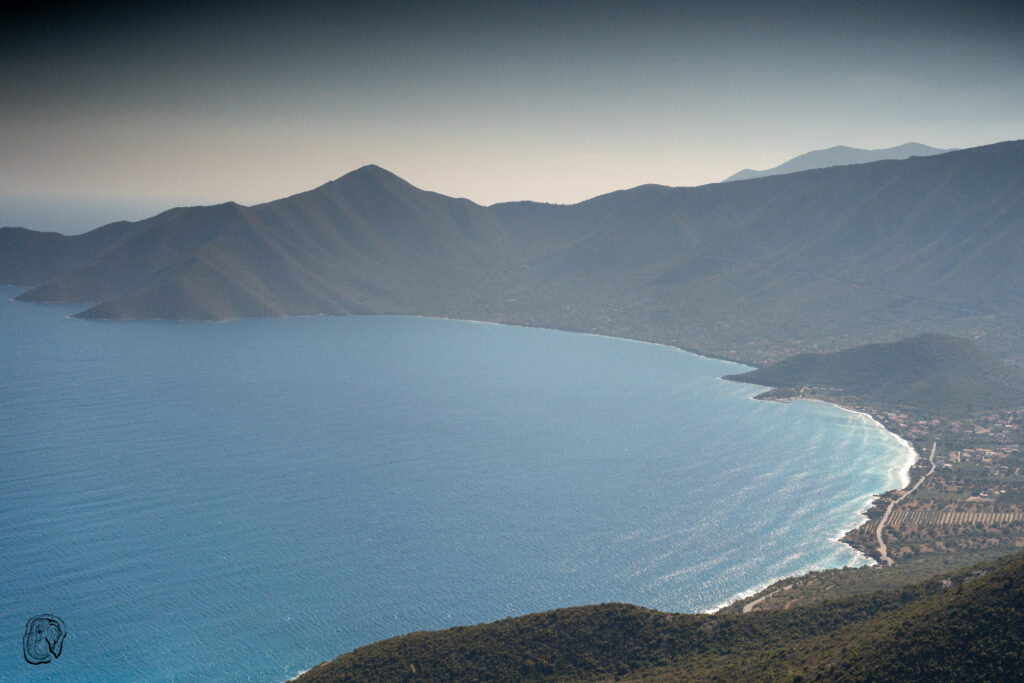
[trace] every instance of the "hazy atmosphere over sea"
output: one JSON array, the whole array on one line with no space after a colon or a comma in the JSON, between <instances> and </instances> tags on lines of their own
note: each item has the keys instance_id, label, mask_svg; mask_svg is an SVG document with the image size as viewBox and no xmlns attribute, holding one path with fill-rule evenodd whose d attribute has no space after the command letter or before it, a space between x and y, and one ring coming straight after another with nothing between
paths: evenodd
<instances>
[{"instance_id":1,"label":"hazy atmosphere over sea","mask_svg":"<svg viewBox=\"0 0 1024 683\"><path fill-rule=\"evenodd\" d=\"M694 185L718 181L743 168L768 168L809 150L843 144L865 148L891 147L911 140L947 149L1019 138L1024 107L1024 15L1018 3L668 3L517 3L511 9L476 3L259 3L189 3L164 8L88 3L72 10L45 5L6 18L0 28L0 95L6 103L0 115L0 224L77 233L120 218L139 219L175 205L235 201L250 205L307 189L368 163L380 164L420 187L483 203L523 199L567 203L638 184Z\"/></svg>"}]
</instances>

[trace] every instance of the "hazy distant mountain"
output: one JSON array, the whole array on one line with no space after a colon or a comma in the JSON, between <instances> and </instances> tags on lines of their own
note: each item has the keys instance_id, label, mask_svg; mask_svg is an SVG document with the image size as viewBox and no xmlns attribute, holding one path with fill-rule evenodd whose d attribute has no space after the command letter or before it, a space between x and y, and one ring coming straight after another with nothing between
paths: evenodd
<instances>
[{"instance_id":1,"label":"hazy distant mountain","mask_svg":"<svg viewBox=\"0 0 1024 683\"><path fill-rule=\"evenodd\" d=\"M840 146L805 153L771 169L760 171L745 169L736 173L721 182L727 182L796 172L835 166L866 163L883 160L895 160L906 159L912 156L929 156L956 150L948 149L939 149L918 143L912 142L890 148L871 150Z\"/></svg>"},{"instance_id":2,"label":"hazy distant mountain","mask_svg":"<svg viewBox=\"0 0 1024 683\"><path fill-rule=\"evenodd\" d=\"M827 351L936 331L973 339L1004 359L1024 359L1024 140L925 157L821 169L745 182L678 188L649 185L607 194L572 206L516 202L487 207L421 190L378 167L367 166L311 191L252 207L229 204L174 209L144 221L114 224L72 237L0 228L0 281L33 285L20 300L97 302L80 315L97 318L149 317L206 319L326 313L402 313L487 320L602 333L654 341L759 364L807 351Z\"/></svg>"},{"instance_id":3,"label":"hazy distant mountain","mask_svg":"<svg viewBox=\"0 0 1024 683\"><path fill-rule=\"evenodd\" d=\"M750 372L727 376L727 379L780 388L799 389L804 386L833 388L843 394L865 400L874 405L896 405L944 413L962 413L1024 404L1024 377L1020 371L999 361L985 353L969 340L932 333L892 343L871 344L824 354L801 354Z\"/></svg>"},{"instance_id":4,"label":"hazy distant mountain","mask_svg":"<svg viewBox=\"0 0 1024 683\"><path fill-rule=\"evenodd\" d=\"M38 243L40 253L65 253L63 273L18 298L28 301L98 301L85 315L100 318L149 317L184 319L211 319L327 313L362 313L415 305L422 290L434 297L458 296L464 279L486 277L490 263L506 254L502 238L489 211L470 202L420 191L384 170L371 165L311 191L254 207L232 204L174 209L138 223L109 225L91 233ZM12 256L10 265L0 262L0 273L15 272L15 281L31 283L21 260ZM99 231L105 232L104 249L78 249L78 245ZM21 233L13 234L24 244L31 242Z\"/></svg>"}]
</instances>

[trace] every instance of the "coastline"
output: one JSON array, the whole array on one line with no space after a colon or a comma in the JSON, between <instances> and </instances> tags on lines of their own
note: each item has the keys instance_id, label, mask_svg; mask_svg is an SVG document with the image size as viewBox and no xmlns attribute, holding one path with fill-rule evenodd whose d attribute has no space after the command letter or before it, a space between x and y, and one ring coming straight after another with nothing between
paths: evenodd
<instances>
[{"instance_id":1,"label":"coastline","mask_svg":"<svg viewBox=\"0 0 1024 683\"><path fill-rule=\"evenodd\" d=\"M909 480L909 469L920 459L917 453L907 440L900 435L887 429L876 417L869 412L852 408L831 401L814 398L805 399L833 405L844 411L865 417L887 433L896 437L907 449L907 459L901 464L893 465L890 469L893 473L893 477L902 481ZM502 322L465 320L468 322L476 322L482 324L521 327L534 327L548 330L574 333L660 346L701 358L725 362L738 365L745 365L738 361L698 353L675 345L594 332L581 332L577 330L567 330ZM739 600L745 599L762 591L778 581L797 576L801 576L815 569L808 569L782 575L743 591L727 600L703 612L712 613ZM873 559L839 537L834 539L852 548L859 555L863 556L869 564ZM382 314L403 317L407 314ZM319 316L289 316L293 317L321 317ZM870 506L869 500L864 509L866 511ZM407 316L430 318L434 316ZM865 516L861 524L868 521ZM844 566L858 566L848 564Z\"/></svg>"},{"instance_id":2,"label":"coastline","mask_svg":"<svg viewBox=\"0 0 1024 683\"><path fill-rule=\"evenodd\" d=\"M781 575L764 582L758 584L750 589L742 591L708 609L695 613L706 614L715 614L741 601L759 594L765 591L772 586L782 581L793 578L805 575L814 569L799 573L793 573Z\"/></svg>"},{"instance_id":3,"label":"coastline","mask_svg":"<svg viewBox=\"0 0 1024 683\"><path fill-rule=\"evenodd\" d=\"M906 454L905 460L889 468L889 472L898 477L898 488L871 494L860 513L862 521L855 526L839 533L831 540L851 548L855 553L867 562L862 566L879 566L877 561L847 540L849 534L870 522L867 513L879 497L892 490L905 490L910 483L909 470L920 460L920 456L909 440L902 435L889 429L874 415L862 408L858 409L835 402L816 398L805 398L795 397L787 400L799 400L814 401L836 407L845 412L853 414L872 423L879 429L892 437L901 444ZM778 583L786 580L800 577L817 570L811 570L784 574L759 583L750 589L739 592L730 598L701 613L714 614L748 598L759 595ZM771 397L762 398L751 396L751 400L761 400L778 401ZM858 566L846 564L842 567Z\"/></svg>"},{"instance_id":4,"label":"coastline","mask_svg":"<svg viewBox=\"0 0 1024 683\"><path fill-rule=\"evenodd\" d=\"M512 322L506 322L453 317L398 313L378 313L373 314L345 314L349 315L362 315L407 317L442 320L449 320L482 324L545 330L592 336L633 342L661 347L689 354L704 359L725 362L751 369L759 367L749 362L730 357L713 355L707 352L702 352L666 342L662 342L639 338L584 330L563 328ZM721 376L718 380L725 380Z\"/></svg>"},{"instance_id":5,"label":"coastline","mask_svg":"<svg viewBox=\"0 0 1024 683\"><path fill-rule=\"evenodd\" d=\"M661 351L650 346L646 347L648 351L643 351L644 347L636 347L629 343L636 340L625 340L621 338L613 338L606 335L599 335L593 334L594 338L604 336L607 343L597 345L606 349L610 353L617 353L621 354L625 351L638 350L644 355L652 355L656 357L660 357L667 367L671 367L675 365L680 365L690 360L695 361L700 357L678 348L666 345L660 345L673 352L670 354L666 351ZM716 385L719 389L726 385L717 384L714 380L718 379L720 374L732 371L735 365L721 361L717 361L713 363L702 363L708 372L702 374L703 378L701 382L709 386ZM784 573L784 569L785 565L776 565L776 571L769 570L762 573L759 572L761 576L752 575L745 581L737 581L733 585L736 589L745 588L749 591L753 586L748 582L750 578L761 578L766 579L777 573ZM748 387L734 385L729 387L731 396L729 400L732 404L742 404L744 396L749 395ZM723 591L716 596L719 600L709 600L698 607L705 611L714 604L730 597L729 593L733 591ZM150 324L140 323L142 329L149 328L149 331L158 334L162 334L165 326L161 325L154 327ZM40 316L49 319L53 318L58 330L67 326L67 321L62 319L57 321L58 315L52 316L48 315ZM805 566L809 569L813 568L812 563L793 562L791 566L800 571ZM639 519L638 526L648 526L652 524L652 517L647 517L646 521L642 518ZM302 324L298 327L309 330L322 329L319 325L308 325ZM670 508L679 506L679 501L668 499L666 507ZM783 556L789 552L790 544L779 544L779 548L783 550ZM175 335L183 335L188 329L177 326L175 329ZM274 323L267 321L267 328L281 329L278 323ZM831 511L826 508L820 517L825 520L831 515ZM238 331L243 331L251 329L248 324L243 324ZM669 375L668 379L669 383L678 384L678 380ZM836 421L838 425L842 425L848 421L840 418ZM813 462L809 461L807 470L813 471ZM12 302L11 307L16 308L28 309L30 307L19 307ZM680 352L686 354L687 358L673 355ZM851 421L846 424L851 424L855 427L860 424L855 421ZM360 645L373 640L372 638L368 638L358 644ZM103 329L112 333L116 332L112 327ZM594 366L591 366L585 370L589 372L594 372ZM497 335L485 335L484 339L492 338ZM117 332L118 336L122 332L126 333L130 331L127 329ZM765 469L770 469L774 466L770 462ZM813 477L810 477L804 481L813 482ZM677 564L669 568L670 570L678 568ZM779 455L780 459L787 456L784 453ZM54 310L53 313L58 313L62 318L62 313ZM770 411L774 412L784 413L788 411ZM648 344L652 343L640 341L639 343ZM827 557L823 560L828 561L832 558ZM79 328L79 325L72 325L72 327ZM90 325L86 327L99 329ZM739 409L745 406L738 405ZM642 603L647 601L636 600ZM748 409L752 404L747 404ZM696 546L700 551L700 545ZM295 343L290 340L289 344ZM768 529L774 528L769 525ZM24 314L29 312L23 310ZM657 343L652 346L659 346ZM290 325L284 324L290 328ZM173 328L166 328L169 330ZM742 576L738 574L735 576Z\"/></svg>"},{"instance_id":6,"label":"coastline","mask_svg":"<svg viewBox=\"0 0 1024 683\"><path fill-rule=\"evenodd\" d=\"M385 311L381 312L288 314L226 317L222 318L181 318L135 317L87 318L91 320L110 321L127 321L198 322L229 323L234 321L256 318L264 319L372 316L407 317L458 321L494 325L529 328L588 335L636 342L660 346L690 354L704 359L722 361L738 365L746 369L755 369L759 367L754 361L741 359L735 356L718 355L709 351L700 351L666 341L656 341L652 339L577 328L556 327L504 320L489 320L407 312ZM85 306L80 313L98 302L72 300L46 301L19 301L17 296L32 289L38 285L0 283L0 287L16 288L20 290L10 301L18 303L37 304L79 305ZM67 317L78 317L76 313Z\"/></svg>"},{"instance_id":7,"label":"coastline","mask_svg":"<svg viewBox=\"0 0 1024 683\"><path fill-rule=\"evenodd\" d=\"M845 412L853 414L871 423L878 429L896 440L902 447L906 455L903 461L890 467L889 472L897 478L897 487L868 495L859 513L861 522L838 533L831 540L852 549L856 555L864 560L864 565L843 564L842 567L875 566L880 563L848 540L851 533L859 529L871 521L867 514L878 499L890 491L907 489L911 482L909 471L920 461L920 455L906 437L887 428L880 419L862 406L856 408L820 398L805 398L797 396L783 401L796 400L814 401L833 406ZM504 322L443 317L439 319L454 320L491 325L502 325L540 329L624 340L668 348L704 359L730 363L741 367L754 368L758 366L737 359L711 355L667 343L600 333ZM802 576L816 570L812 569L806 571L784 574L760 583L729 598L700 613L713 614L742 600L759 594L778 582ZM752 395L751 400L779 401L777 398ZM753 386L757 385L720 376L718 381L732 381ZM422 318L435 318L428 315L413 315ZM383 314L401 316L406 314Z\"/></svg>"},{"instance_id":8,"label":"coastline","mask_svg":"<svg viewBox=\"0 0 1024 683\"><path fill-rule=\"evenodd\" d=\"M898 490L902 490L911 484L909 471L920 459L920 455L907 438L887 428L877 417L862 409L858 410L835 402L825 401L821 399L812 398L810 399L800 399L820 402L835 406L844 411L864 417L871 421L881 430L892 436L901 443L907 453L907 461L899 467L893 466L890 471L896 470L900 478L900 486Z\"/></svg>"},{"instance_id":9,"label":"coastline","mask_svg":"<svg viewBox=\"0 0 1024 683\"><path fill-rule=\"evenodd\" d=\"M737 366L739 372L759 367L750 361L745 361L734 358L709 354L669 343L634 337L599 332L494 320L488 320L419 314L386 312L367 314L343 314L337 317L404 317L465 322L477 324L526 328L585 335L657 346L703 359L727 363ZM909 470L920 457L911 444L902 436L887 429L882 422L869 412L819 398L800 398L805 400L828 404L872 422L879 429L897 439L907 451L907 458L902 463L891 467L890 472L894 471L900 482L900 490L909 484ZM711 614L748 597L754 596L780 581L804 575L815 569L782 574L738 593L701 612ZM866 514L875 499L887 492L883 491L868 495L860 512L861 522L829 539L851 548L868 565L877 563L873 558L845 540L846 535L870 521ZM299 316L288 315L275 317L321 317L326 314ZM199 322L232 322L241 318L206 321ZM779 400L772 398L761 398L751 395L752 400ZM720 381L737 381L723 376L715 378ZM847 567L860 565L842 564ZM758 386L746 382L737 383ZM187 320L182 322L196 322Z\"/></svg>"},{"instance_id":10,"label":"coastline","mask_svg":"<svg viewBox=\"0 0 1024 683\"><path fill-rule=\"evenodd\" d=\"M830 401L818 398L797 398L797 400L815 401L834 406L845 412L853 414L866 419L875 425L878 429L894 438L903 448L906 454L906 460L900 465L894 465L888 469L898 477L898 486L887 490L871 494L868 504L860 511L862 521L833 540L852 548L859 554L869 560L870 564L879 564L876 560L854 545L848 539L850 534L860 529L872 520L866 515L879 498L892 491L903 491L911 484L910 471L921 459L920 455L909 440L904 436L887 428L878 417L869 412L862 406L855 408L834 401ZM754 399L758 400L774 400L772 399ZM781 578L793 578L790 576Z\"/></svg>"}]
</instances>

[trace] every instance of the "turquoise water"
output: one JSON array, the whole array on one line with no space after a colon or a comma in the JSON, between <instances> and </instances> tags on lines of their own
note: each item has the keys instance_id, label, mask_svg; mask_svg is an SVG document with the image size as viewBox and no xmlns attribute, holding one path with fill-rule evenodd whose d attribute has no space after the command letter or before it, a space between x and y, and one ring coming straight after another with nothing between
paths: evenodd
<instances>
[{"instance_id":1,"label":"turquoise water","mask_svg":"<svg viewBox=\"0 0 1024 683\"><path fill-rule=\"evenodd\" d=\"M872 494L897 486L907 453L901 443L864 417L815 402L774 403L749 400L757 388L716 379L740 367L659 346L597 336L465 322L402 317L303 318L203 323L158 321L100 322L67 318L80 307L11 303L18 289L3 287L0 294L0 680L283 680L353 647L409 631L476 623L562 606L622 600L664 610L705 611L782 575L866 561L834 538L857 523ZM69 629L60 659L32 667L22 659L21 638L27 618L44 612L59 615Z\"/></svg>"}]
</instances>

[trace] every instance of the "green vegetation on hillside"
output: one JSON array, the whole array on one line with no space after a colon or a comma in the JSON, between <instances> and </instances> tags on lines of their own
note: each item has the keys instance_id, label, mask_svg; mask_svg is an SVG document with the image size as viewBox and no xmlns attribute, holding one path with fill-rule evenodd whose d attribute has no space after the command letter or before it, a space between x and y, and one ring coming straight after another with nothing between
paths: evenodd
<instances>
[{"instance_id":1,"label":"green vegetation on hillside","mask_svg":"<svg viewBox=\"0 0 1024 683\"><path fill-rule=\"evenodd\" d=\"M1016 555L993 563L896 589L854 596L784 611L705 615L670 614L627 605L611 604L558 610L481 625L398 637L363 647L312 669L297 680L305 682L349 680L546 680L642 679L665 680L1009 680L1024 671L1024 556Z\"/></svg>"},{"instance_id":2,"label":"green vegetation on hillside","mask_svg":"<svg viewBox=\"0 0 1024 683\"><path fill-rule=\"evenodd\" d=\"M877 408L906 407L938 414L963 414L994 409L1024 406L1024 374L981 351L972 341L931 333L892 343L867 345L830 353L802 354L750 372L727 376L728 379L784 389L764 395L781 397L805 395L809 391L817 395L850 397L868 403Z\"/></svg>"}]
</instances>

